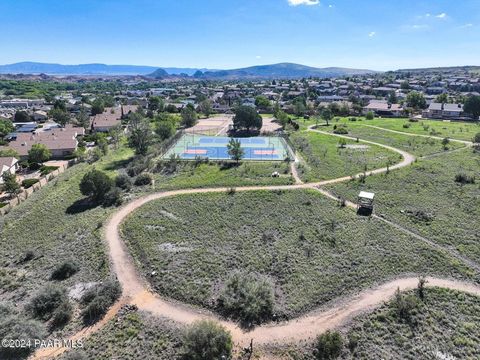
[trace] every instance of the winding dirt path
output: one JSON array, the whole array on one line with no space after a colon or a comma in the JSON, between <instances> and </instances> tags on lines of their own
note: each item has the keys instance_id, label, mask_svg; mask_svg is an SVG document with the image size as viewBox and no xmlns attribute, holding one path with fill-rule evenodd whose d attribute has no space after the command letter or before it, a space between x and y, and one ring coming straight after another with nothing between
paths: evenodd
<instances>
[{"instance_id":1,"label":"winding dirt path","mask_svg":"<svg viewBox=\"0 0 480 360\"><path fill-rule=\"evenodd\" d=\"M104 229L105 238L108 245L113 272L122 286L122 297L109 311L103 319L92 327L88 327L73 335L70 339L75 340L82 339L96 332L118 313L119 309L126 304L135 304L139 309L185 324L189 324L200 319L212 319L220 323L231 332L234 342L239 346L246 346L253 337L256 344L264 344L287 343L312 338L328 329L340 326L357 314L378 306L392 297L397 288L407 290L416 287L418 283L418 278L400 278L370 289L365 290L354 296L327 310L317 310L293 320L281 323L270 324L257 327L251 331L245 331L232 322L223 320L211 312L194 308L189 306L164 299L151 291L146 281L139 273L134 262L121 238L120 225L132 212L149 202L159 199L181 195L207 193L225 193L229 188L221 187L218 188L176 190L151 194L136 199L122 207L112 215ZM342 182L351 180L352 176L348 176L314 183L303 184L294 166L292 172L296 184L279 186L253 186L237 187L236 191L316 189L329 198L339 200L333 195L319 186ZM438 286L457 290L480 296L480 286L463 282L436 278L428 278L428 286ZM415 157L407 152L382 144L364 140L358 141L382 147L400 154L403 160L393 166L367 171L366 176L382 173L407 166L415 161ZM52 359L67 350L66 348L48 348L37 351L31 359ZM311 127L307 130L327 135L356 140L352 137L325 132ZM407 233L410 230L392 224ZM347 202L348 207L356 207L355 203ZM361 173L353 176L354 179L365 174Z\"/></svg>"}]
</instances>

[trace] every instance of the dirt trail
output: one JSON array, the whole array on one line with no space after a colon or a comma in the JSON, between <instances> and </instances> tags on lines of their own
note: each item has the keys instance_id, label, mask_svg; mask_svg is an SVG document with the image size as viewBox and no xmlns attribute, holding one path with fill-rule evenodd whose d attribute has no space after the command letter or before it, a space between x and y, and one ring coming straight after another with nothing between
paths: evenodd
<instances>
[{"instance_id":1,"label":"dirt trail","mask_svg":"<svg viewBox=\"0 0 480 360\"><path fill-rule=\"evenodd\" d=\"M177 190L152 194L136 199L122 207L110 218L104 229L104 233L108 246L112 269L123 289L122 297L109 311L103 320L91 327L83 329L69 339L75 340L82 339L101 329L106 323L116 315L121 307L126 304L134 304L140 309L185 324L189 324L199 319L214 319L227 328L232 334L234 342L240 346L246 346L253 337L256 344L279 343L293 342L311 338L326 330L340 326L356 314L380 305L391 298L397 288L405 290L414 288L418 283L418 278L406 278L394 280L374 288L366 290L334 307L324 311L317 310L291 321L257 327L247 333L232 322L220 319L213 313L163 299L149 290L149 286L139 273L120 235L120 225L132 212L151 201L174 196L190 194L227 192L228 187L217 188ZM333 195L319 186L342 182L364 175L363 173L314 183L302 184L297 172L291 171L297 184L278 186L255 186L237 187L235 191L314 189L332 199L338 199ZM382 173L407 166L415 161L415 157L407 152L386 145L364 140L358 141L379 146L398 153L403 157L402 161L392 166L368 171L367 176ZM480 296L480 287L475 285L462 282L428 277L428 286L438 286L467 292ZM36 352L30 359L52 359L67 350L66 348L48 348ZM310 128L308 130L332 136L356 140L349 136L334 134ZM356 207L355 203L347 202L347 206Z\"/></svg>"},{"instance_id":2,"label":"dirt trail","mask_svg":"<svg viewBox=\"0 0 480 360\"><path fill-rule=\"evenodd\" d=\"M365 124L362 124L362 126L369 127L389 132L405 135L419 137L430 138L435 139L442 140L445 138L444 137L422 134L409 133L396 130L388 129L377 126ZM450 141L464 144L468 146L472 146L472 142L470 141L449 138Z\"/></svg>"}]
</instances>

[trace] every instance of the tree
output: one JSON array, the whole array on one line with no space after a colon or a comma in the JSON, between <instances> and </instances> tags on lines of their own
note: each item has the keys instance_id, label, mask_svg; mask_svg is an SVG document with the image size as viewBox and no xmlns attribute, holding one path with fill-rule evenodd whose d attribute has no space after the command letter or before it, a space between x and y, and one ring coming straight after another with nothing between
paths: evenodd
<instances>
[{"instance_id":1,"label":"tree","mask_svg":"<svg viewBox=\"0 0 480 360\"><path fill-rule=\"evenodd\" d=\"M136 153L140 155L145 155L147 152L151 142L152 137L152 133L149 121L143 118L141 114L137 113L133 113L129 115L129 125L130 129L129 142L129 146L135 149Z\"/></svg>"},{"instance_id":2,"label":"tree","mask_svg":"<svg viewBox=\"0 0 480 360\"><path fill-rule=\"evenodd\" d=\"M444 150L447 150L448 149L448 145L450 142L449 138L446 137L442 139L442 143Z\"/></svg>"},{"instance_id":3,"label":"tree","mask_svg":"<svg viewBox=\"0 0 480 360\"><path fill-rule=\"evenodd\" d=\"M183 341L182 354L184 359L193 360L207 360L230 359L233 345L230 333L225 328L213 321L207 320L202 320L193 323L187 330L185 333Z\"/></svg>"},{"instance_id":4,"label":"tree","mask_svg":"<svg viewBox=\"0 0 480 360\"><path fill-rule=\"evenodd\" d=\"M259 108L263 110L266 110L270 108L271 106L270 100L264 96L262 95L260 95L255 98L255 105Z\"/></svg>"},{"instance_id":5,"label":"tree","mask_svg":"<svg viewBox=\"0 0 480 360\"><path fill-rule=\"evenodd\" d=\"M31 119L27 112L23 111L16 111L16 112L14 116L14 121L20 123L29 122Z\"/></svg>"},{"instance_id":6,"label":"tree","mask_svg":"<svg viewBox=\"0 0 480 360\"><path fill-rule=\"evenodd\" d=\"M14 131L15 129L14 125L13 124L10 120L6 119L0 118L0 137L3 137L9 133Z\"/></svg>"},{"instance_id":7,"label":"tree","mask_svg":"<svg viewBox=\"0 0 480 360\"><path fill-rule=\"evenodd\" d=\"M213 110L212 105L210 100L206 99L199 104L199 110L207 117L208 117L212 114Z\"/></svg>"},{"instance_id":8,"label":"tree","mask_svg":"<svg viewBox=\"0 0 480 360\"><path fill-rule=\"evenodd\" d=\"M29 163L38 163L36 164L42 163L49 160L51 156L52 155L50 150L43 144L33 144L31 148L28 152L28 159Z\"/></svg>"},{"instance_id":9,"label":"tree","mask_svg":"<svg viewBox=\"0 0 480 360\"><path fill-rule=\"evenodd\" d=\"M398 100L396 95L395 91L394 91L390 92L390 93L388 97L388 102L392 104L396 104Z\"/></svg>"},{"instance_id":10,"label":"tree","mask_svg":"<svg viewBox=\"0 0 480 360\"><path fill-rule=\"evenodd\" d=\"M426 108L427 103L423 93L422 93L415 91L411 91L407 96L406 101L408 106L416 110L422 109Z\"/></svg>"},{"instance_id":11,"label":"tree","mask_svg":"<svg viewBox=\"0 0 480 360\"><path fill-rule=\"evenodd\" d=\"M173 122L169 121L161 121L156 123L155 128L155 133L159 136L161 140L165 140L171 137L175 132L175 125Z\"/></svg>"},{"instance_id":12,"label":"tree","mask_svg":"<svg viewBox=\"0 0 480 360\"><path fill-rule=\"evenodd\" d=\"M262 118L255 109L249 106L240 106L236 109L233 121L234 127L237 129L247 129L249 132L251 128L260 130L263 124Z\"/></svg>"},{"instance_id":13,"label":"tree","mask_svg":"<svg viewBox=\"0 0 480 360\"><path fill-rule=\"evenodd\" d=\"M288 123L289 119L289 118L288 114L281 110L280 110L276 113L275 117L281 125L284 129Z\"/></svg>"},{"instance_id":14,"label":"tree","mask_svg":"<svg viewBox=\"0 0 480 360\"><path fill-rule=\"evenodd\" d=\"M165 105L164 101L161 97L155 96L150 96L148 100L148 109L154 112L159 112L163 111Z\"/></svg>"},{"instance_id":15,"label":"tree","mask_svg":"<svg viewBox=\"0 0 480 360\"><path fill-rule=\"evenodd\" d=\"M464 112L471 115L474 119L475 120L479 120L480 114L480 96L469 96L465 102L464 107Z\"/></svg>"},{"instance_id":16,"label":"tree","mask_svg":"<svg viewBox=\"0 0 480 360\"><path fill-rule=\"evenodd\" d=\"M321 113L321 118L326 122L327 126L329 126L329 122L333 117L332 111L328 108L324 108Z\"/></svg>"},{"instance_id":17,"label":"tree","mask_svg":"<svg viewBox=\"0 0 480 360\"><path fill-rule=\"evenodd\" d=\"M315 348L315 353L316 359L321 360L331 360L339 357L343 346L343 340L341 334L338 332L332 332L330 330L318 336L316 341Z\"/></svg>"},{"instance_id":18,"label":"tree","mask_svg":"<svg viewBox=\"0 0 480 360\"><path fill-rule=\"evenodd\" d=\"M62 126L65 126L70 120L70 114L66 111L62 110L58 108L55 108L51 110L49 114L54 120L54 121Z\"/></svg>"},{"instance_id":19,"label":"tree","mask_svg":"<svg viewBox=\"0 0 480 360\"><path fill-rule=\"evenodd\" d=\"M306 110L306 103L304 98L302 97L298 97L294 99L293 103L295 115L299 116L303 116Z\"/></svg>"},{"instance_id":20,"label":"tree","mask_svg":"<svg viewBox=\"0 0 480 360\"><path fill-rule=\"evenodd\" d=\"M228 153L231 157L233 161L234 160L238 163L244 156L244 151L241 147L241 143L238 139L231 138L228 144L227 143Z\"/></svg>"},{"instance_id":21,"label":"tree","mask_svg":"<svg viewBox=\"0 0 480 360\"><path fill-rule=\"evenodd\" d=\"M113 181L104 173L101 171L93 169L84 175L80 183L79 187L82 194L91 198L95 202L102 202L105 196L111 189L113 185Z\"/></svg>"},{"instance_id":22,"label":"tree","mask_svg":"<svg viewBox=\"0 0 480 360\"><path fill-rule=\"evenodd\" d=\"M85 129L88 129L90 126L90 118L86 109L84 108L86 107L82 107L76 117L76 120L77 124Z\"/></svg>"},{"instance_id":23,"label":"tree","mask_svg":"<svg viewBox=\"0 0 480 360\"><path fill-rule=\"evenodd\" d=\"M374 114L372 111L368 111L370 112L367 112L366 117L367 120L373 120L375 115Z\"/></svg>"},{"instance_id":24,"label":"tree","mask_svg":"<svg viewBox=\"0 0 480 360\"><path fill-rule=\"evenodd\" d=\"M473 139L472 138L473 143L480 144L480 132L476 134Z\"/></svg>"},{"instance_id":25,"label":"tree","mask_svg":"<svg viewBox=\"0 0 480 360\"><path fill-rule=\"evenodd\" d=\"M6 171L2 174L3 184L3 190L11 196L18 194L21 190L20 191L20 186L17 182L16 179L16 175L9 172L10 171Z\"/></svg>"},{"instance_id":26,"label":"tree","mask_svg":"<svg viewBox=\"0 0 480 360\"><path fill-rule=\"evenodd\" d=\"M443 94L439 94L436 98L436 102L439 103L447 103L448 101L448 94L446 93L441 93Z\"/></svg>"},{"instance_id":27,"label":"tree","mask_svg":"<svg viewBox=\"0 0 480 360\"><path fill-rule=\"evenodd\" d=\"M67 110L65 102L62 100L58 99L56 100L55 100L53 108L57 110L65 111L66 112Z\"/></svg>"},{"instance_id":28,"label":"tree","mask_svg":"<svg viewBox=\"0 0 480 360\"><path fill-rule=\"evenodd\" d=\"M193 126L197 123L198 116L193 106L194 105L189 104L183 108L181 112L182 121L182 125L183 125L188 128Z\"/></svg>"},{"instance_id":29,"label":"tree","mask_svg":"<svg viewBox=\"0 0 480 360\"><path fill-rule=\"evenodd\" d=\"M91 105L92 105L91 111L91 115L94 116L98 114L102 114L104 111L104 103L101 98L96 98L98 99L95 99Z\"/></svg>"}]
</instances>

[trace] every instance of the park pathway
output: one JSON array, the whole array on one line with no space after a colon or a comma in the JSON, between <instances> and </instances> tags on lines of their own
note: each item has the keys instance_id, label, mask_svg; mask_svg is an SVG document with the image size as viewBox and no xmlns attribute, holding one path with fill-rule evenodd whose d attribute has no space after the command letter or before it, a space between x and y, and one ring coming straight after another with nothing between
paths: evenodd
<instances>
[{"instance_id":1,"label":"park pathway","mask_svg":"<svg viewBox=\"0 0 480 360\"><path fill-rule=\"evenodd\" d=\"M122 296L110 309L104 318L93 326L85 328L72 336L71 340L83 339L100 330L109 320L113 319L123 305L130 304L135 305L141 310L185 324L189 324L199 319L211 319L220 323L231 332L234 343L238 346L245 348L253 338L255 344L281 344L303 340L312 340L319 334L342 325L356 315L379 306L390 299L398 288L403 291L415 288L418 283L418 278L412 277L396 279L362 291L358 295L345 299L338 299L335 306L325 310L315 310L298 318L280 323L273 323L259 326L250 331L240 328L236 323L222 319L207 310L201 310L188 305L164 299L150 290L149 286L138 270L121 237L120 225L130 214L145 204L155 200L181 195L226 192L231 188L219 187L220 188L186 189L154 193L138 198L123 206L111 216L104 228L104 234L108 247L113 271L122 287ZM236 187L235 191L281 190L314 189L334 200L340 199L320 186L343 182L366 175L367 176L378 174L408 166L415 161L415 157L406 151L375 142L358 139L359 142L382 147L402 155L402 161L389 167L381 168L350 176L306 184L302 182L294 165L291 170L295 181L295 185ZM480 286L460 281L429 277L427 285L447 288L461 291L480 296ZM378 219L387 223L394 227L447 252L480 271L479 266L395 223L374 215ZM30 357L37 360L52 359L68 350L66 347L40 349ZM358 138L321 131L311 126L307 130L327 135L353 140ZM347 207L356 208L356 203L346 202ZM467 144L471 143L458 140Z\"/></svg>"}]
</instances>

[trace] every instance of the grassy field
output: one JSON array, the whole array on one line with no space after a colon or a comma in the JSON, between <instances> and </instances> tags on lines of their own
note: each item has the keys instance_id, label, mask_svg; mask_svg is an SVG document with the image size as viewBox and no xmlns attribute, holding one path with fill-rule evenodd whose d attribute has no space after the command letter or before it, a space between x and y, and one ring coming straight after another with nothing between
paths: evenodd
<instances>
[{"instance_id":1,"label":"grassy field","mask_svg":"<svg viewBox=\"0 0 480 360\"><path fill-rule=\"evenodd\" d=\"M371 123L367 120L354 122L339 120L339 122L333 122L333 125L344 124L347 128L349 136L380 143L404 150L418 157L445 152L444 146L442 144L442 140L400 134L369 127L363 125ZM464 147L464 145L456 142L451 142L446 146L448 151ZM332 125L330 128L321 127L322 130L333 131Z\"/></svg>"},{"instance_id":2,"label":"grassy field","mask_svg":"<svg viewBox=\"0 0 480 360\"><path fill-rule=\"evenodd\" d=\"M354 201L360 190L372 191L376 193L376 213L384 215L388 218L434 241L454 248L466 256L476 261L480 261L480 249L478 242L480 235L479 221L480 217L480 208L479 204L480 190L478 183L480 176L480 156L469 149L447 154L418 162L409 167L392 172L387 175L368 177L364 184L356 181L328 186L334 193ZM462 184L455 182L456 175L462 173L473 176L478 180L476 184Z\"/></svg>"},{"instance_id":3,"label":"grassy field","mask_svg":"<svg viewBox=\"0 0 480 360\"><path fill-rule=\"evenodd\" d=\"M365 120L365 118L359 117L356 119L362 119L362 124L381 127L387 129L399 131L407 133L426 135L432 135L440 137L447 137L455 139L471 141L476 133L480 132L480 123L455 121L450 122L438 120L421 120L418 122L409 122L409 120L405 118L376 118L372 120ZM350 122L345 118L341 118L339 122ZM403 127L404 124L409 124L408 128Z\"/></svg>"},{"instance_id":4,"label":"grassy field","mask_svg":"<svg viewBox=\"0 0 480 360\"><path fill-rule=\"evenodd\" d=\"M358 344L353 353L345 349L342 359L406 359L410 360L419 359L480 359L480 327L479 323L480 305L480 298L475 296L447 289L432 288L426 290L426 295L424 301L418 300L413 311L412 325L398 319L395 302L391 301L371 314L357 318L346 337L356 338ZM411 292L411 297L418 297Z\"/></svg>"},{"instance_id":5,"label":"grassy field","mask_svg":"<svg viewBox=\"0 0 480 360\"><path fill-rule=\"evenodd\" d=\"M182 331L177 324L165 319L154 317L149 314L138 311L121 309L123 310L103 328L98 332L86 339L82 349L72 350L63 355L58 359L65 360L83 360L92 359L101 360L120 359L125 360L148 359L169 360L176 359L179 353L179 346L181 343L181 335Z\"/></svg>"},{"instance_id":6,"label":"grassy field","mask_svg":"<svg viewBox=\"0 0 480 360\"><path fill-rule=\"evenodd\" d=\"M302 179L308 182L331 179L344 176L354 175L364 171L365 167L370 170L387 166L387 164L394 164L401 161L401 155L374 145L363 145L352 140L346 140L347 148L340 148L339 145L340 138L313 132L295 132L290 135L290 140L294 147L300 154L306 163L299 166L299 173ZM348 148L359 146L361 148Z\"/></svg>"},{"instance_id":7,"label":"grassy field","mask_svg":"<svg viewBox=\"0 0 480 360\"><path fill-rule=\"evenodd\" d=\"M226 166L214 162L204 163L197 165L193 162L182 162L174 173L168 173L162 172L154 174L155 182L155 191L164 190L169 190L181 188L192 188L253 185L285 185L292 184L293 180L290 173L289 163L285 162L243 162L238 166ZM275 171L280 173L280 177L274 178L270 175Z\"/></svg>"},{"instance_id":8,"label":"grassy field","mask_svg":"<svg viewBox=\"0 0 480 360\"><path fill-rule=\"evenodd\" d=\"M229 194L205 194L164 199L147 204L130 216L122 226L122 234L143 273L157 270L158 276L149 279L154 289L163 295L203 307L214 308L217 296L229 274L238 268L261 274L271 279L275 285L276 313L279 318L289 318L378 282L406 273L426 273L476 279L478 275L448 255L391 228L378 220L358 217L352 210L339 207L313 190L298 191L270 192L265 191Z\"/></svg>"},{"instance_id":9,"label":"grassy field","mask_svg":"<svg viewBox=\"0 0 480 360\"><path fill-rule=\"evenodd\" d=\"M80 267L80 271L69 279L62 282L66 287L80 282L97 281L103 279L109 274L108 259L101 236L100 228L103 222L114 209L100 207L90 208L81 203L84 198L79 189L79 183L84 174L90 169L95 168L106 171L113 176L118 165L133 155L132 151L126 148L122 148L112 152L94 165L83 163L75 165L32 196L1 219L0 241L3 245L0 250L0 279L0 300L22 303L36 291L49 282L49 278L56 265L68 260L74 260ZM33 252L33 260L21 261L29 251Z\"/></svg>"}]
</instances>

